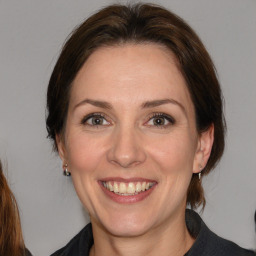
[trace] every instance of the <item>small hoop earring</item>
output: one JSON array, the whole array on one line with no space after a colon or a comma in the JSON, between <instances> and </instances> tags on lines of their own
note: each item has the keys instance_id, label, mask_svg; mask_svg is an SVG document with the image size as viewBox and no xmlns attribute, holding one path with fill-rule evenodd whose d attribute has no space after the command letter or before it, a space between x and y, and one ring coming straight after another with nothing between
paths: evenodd
<instances>
[{"instance_id":1,"label":"small hoop earring","mask_svg":"<svg viewBox=\"0 0 256 256\"><path fill-rule=\"evenodd\" d=\"M65 164L64 166L63 175L66 176L71 176L71 173L69 172L67 166L68 168L68 164Z\"/></svg>"},{"instance_id":2,"label":"small hoop earring","mask_svg":"<svg viewBox=\"0 0 256 256\"><path fill-rule=\"evenodd\" d=\"M200 172L198 174L199 181L201 181L201 177L203 175L201 173L203 169L203 167L200 163L199 168Z\"/></svg>"}]
</instances>

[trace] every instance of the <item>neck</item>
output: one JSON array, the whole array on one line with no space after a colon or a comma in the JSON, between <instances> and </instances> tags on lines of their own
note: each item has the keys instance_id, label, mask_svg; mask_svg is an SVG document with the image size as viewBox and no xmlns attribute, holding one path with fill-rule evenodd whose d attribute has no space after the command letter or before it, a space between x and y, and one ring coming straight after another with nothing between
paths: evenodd
<instances>
[{"instance_id":1,"label":"neck","mask_svg":"<svg viewBox=\"0 0 256 256\"><path fill-rule=\"evenodd\" d=\"M175 218L171 218L175 221L166 220L166 222L162 224L139 236L133 237L122 237L114 236L109 233L92 220L92 224L94 237L94 244L90 252L90 256L112 255L115 256L132 256L136 255L159 256L157 255L166 256L178 256L183 255L189 250L195 240L190 236L190 235L187 229L185 221L185 210L184 214L180 214Z\"/></svg>"}]
</instances>

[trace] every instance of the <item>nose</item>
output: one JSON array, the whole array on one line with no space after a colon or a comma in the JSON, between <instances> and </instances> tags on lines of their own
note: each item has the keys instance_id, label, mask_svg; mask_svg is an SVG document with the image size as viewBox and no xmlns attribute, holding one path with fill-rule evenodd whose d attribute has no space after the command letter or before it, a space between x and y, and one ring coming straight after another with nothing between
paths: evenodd
<instances>
[{"instance_id":1,"label":"nose","mask_svg":"<svg viewBox=\"0 0 256 256\"><path fill-rule=\"evenodd\" d=\"M140 131L136 131L136 128L120 127L116 129L116 130L112 135L111 146L109 150L107 155L108 161L124 168L130 168L138 165L142 163L146 160L146 155L143 149L143 144L140 137L139 132Z\"/></svg>"}]
</instances>

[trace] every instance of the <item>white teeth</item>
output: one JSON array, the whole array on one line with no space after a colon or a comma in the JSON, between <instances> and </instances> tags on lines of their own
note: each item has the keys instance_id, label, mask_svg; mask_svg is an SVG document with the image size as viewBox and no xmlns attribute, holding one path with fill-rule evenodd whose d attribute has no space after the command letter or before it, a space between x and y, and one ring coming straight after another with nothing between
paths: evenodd
<instances>
[{"instance_id":1,"label":"white teeth","mask_svg":"<svg viewBox=\"0 0 256 256\"><path fill-rule=\"evenodd\" d=\"M119 188L117 183L115 181L114 184L114 192L117 193L119 192Z\"/></svg>"},{"instance_id":2,"label":"white teeth","mask_svg":"<svg viewBox=\"0 0 256 256\"><path fill-rule=\"evenodd\" d=\"M141 192L141 183L139 181L136 185L136 190L137 194L139 192Z\"/></svg>"},{"instance_id":3,"label":"white teeth","mask_svg":"<svg viewBox=\"0 0 256 256\"><path fill-rule=\"evenodd\" d=\"M114 191L114 188L110 182L108 183L109 187L108 187L110 191Z\"/></svg>"},{"instance_id":4,"label":"white teeth","mask_svg":"<svg viewBox=\"0 0 256 256\"><path fill-rule=\"evenodd\" d=\"M118 192L123 194L126 193L126 187L125 183L121 182L119 186L119 191Z\"/></svg>"},{"instance_id":5,"label":"white teeth","mask_svg":"<svg viewBox=\"0 0 256 256\"><path fill-rule=\"evenodd\" d=\"M130 182L128 185L126 192L126 193L130 194L134 194L135 192L135 184Z\"/></svg>"},{"instance_id":6,"label":"white teeth","mask_svg":"<svg viewBox=\"0 0 256 256\"><path fill-rule=\"evenodd\" d=\"M145 191L146 189L146 182L143 182L142 185L142 191Z\"/></svg>"},{"instance_id":7,"label":"white teeth","mask_svg":"<svg viewBox=\"0 0 256 256\"><path fill-rule=\"evenodd\" d=\"M147 181L141 182L130 182L128 183L120 182L106 181L108 182L103 182L103 186L110 191L115 193L118 194L126 196L129 195L134 195L147 190L151 188L154 184L153 182L145 182Z\"/></svg>"}]
</instances>

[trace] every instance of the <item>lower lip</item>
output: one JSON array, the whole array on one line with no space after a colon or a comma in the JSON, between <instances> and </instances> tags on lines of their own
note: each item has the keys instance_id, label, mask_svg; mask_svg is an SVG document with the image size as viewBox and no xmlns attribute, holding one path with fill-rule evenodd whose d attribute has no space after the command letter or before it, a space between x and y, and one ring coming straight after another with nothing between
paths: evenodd
<instances>
[{"instance_id":1,"label":"lower lip","mask_svg":"<svg viewBox=\"0 0 256 256\"><path fill-rule=\"evenodd\" d=\"M128 195L124 196L116 194L115 193L110 191L103 186L102 182L99 182L99 184L103 191L109 198L118 203L123 204L130 204L142 201L146 198L152 193L156 186L156 183L154 186L147 190L134 195L126 196Z\"/></svg>"}]
</instances>

